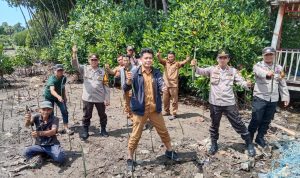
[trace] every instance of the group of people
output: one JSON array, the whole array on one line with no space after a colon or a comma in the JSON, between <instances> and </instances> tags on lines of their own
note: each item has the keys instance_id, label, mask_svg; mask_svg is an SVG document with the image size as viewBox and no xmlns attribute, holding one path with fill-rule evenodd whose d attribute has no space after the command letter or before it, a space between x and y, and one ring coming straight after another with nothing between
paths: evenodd
<instances>
[{"instance_id":1,"label":"group of people","mask_svg":"<svg viewBox=\"0 0 300 178\"><path fill-rule=\"evenodd\" d=\"M179 69L189 62L196 74L210 77L210 92L209 97L211 124L210 128L211 146L207 153L214 155L218 150L219 128L222 115L225 114L235 131L239 134L245 142L249 157L254 157L256 153L253 142L254 136L257 132L255 142L262 147L268 146L264 137L274 116L280 95L285 107L289 104L290 99L283 68L275 63L275 49L271 47L264 48L262 52L263 60L254 65L253 71L255 75L255 80L252 107L252 118L247 129L239 114L233 89L235 83L248 90L253 87L251 81L246 81L234 67L229 66L230 56L226 50L219 51L217 58L217 65L204 68L198 67L196 58L192 60L188 57L182 61L177 62L175 52L169 51L165 60L159 51L156 56L164 68L163 76L160 70L153 67L154 53L152 49L146 48L142 49L138 58L134 56L134 50L131 46L127 47L127 54L118 56L118 66L112 70L106 63L104 68L99 68L99 57L96 53L90 55L88 61L89 65L79 65L77 55L77 46L72 47L72 65L83 77L83 91L82 95L83 107L82 132L79 137L84 140L88 139L90 122L94 105L96 106L100 120L100 136L109 137L106 130L107 116L105 112L106 106L110 105L110 92L108 75L114 75L115 81L120 80L120 85L125 103L124 110L132 123L132 131L128 143L128 150L127 169L133 171L135 166L133 155L138 145L144 126L148 121L155 128L166 148L165 156L175 161L181 160L172 147L171 140L163 116L169 116L170 121L177 117L178 107L178 85ZM62 163L65 156L56 137L58 126L58 118L54 116L53 111L54 102L60 108L66 133L73 134L68 127L65 88L66 78L63 74L63 66L56 65L55 74L48 79L45 92L45 99L40 106L40 113L34 116L26 113L26 126L36 124L36 130L32 132L32 136L36 138L36 144L27 148L24 154L28 160L35 155L43 153L51 157L56 161Z\"/></svg>"}]
</instances>

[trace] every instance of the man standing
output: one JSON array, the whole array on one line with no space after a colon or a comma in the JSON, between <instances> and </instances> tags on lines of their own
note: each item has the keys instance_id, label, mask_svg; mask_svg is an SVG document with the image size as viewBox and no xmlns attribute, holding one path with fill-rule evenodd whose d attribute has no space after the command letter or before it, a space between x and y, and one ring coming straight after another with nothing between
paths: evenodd
<instances>
[{"instance_id":1,"label":"man standing","mask_svg":"<svg viewBox=\"0 0 300 178\"><path fill-rule=\"evenodd\" d=\"M177 114L178 108L178 83L179 69L185 65L185 64L191 60L188 56L186 60L179 62L175 61L175 52L171 51L168 52L168 54L167 59L163 59L160 52L158 50L157 56L159 60L159 61L164 67L164 73L163 75L164 83L166 87L166 91L163 92L163 97L164 111L165 111L163 115L168 116L170 115L170 99L172 102L172 112L170 117L168 118L171 120L175 119Z\"/></svg>"},{"instance_id":2,"label":"man standing","mask_svg":"<svg viewBox=\"0 0 300 178\"><path fill-rule=\"evenodd\" d=\"M119 89L121 88L120 77L120 70L123 66L123 56L121 55L119 55L117 59L118 64L119 65L114 68L115 69L110 69L109 64L105 64L105 69L107 73L114 76L114 87L118 88Z\"/></svg>"},{"instance_id":3,"label":"man standing","mask_svg":"<svg viewBox=\"0 0 300 178\"><path fill-rule=\"evenodd\" d=\"M159 70L152 67L153 63L153 52L150 48L146 48L141 50L140 58L142 62L142 66L137 67L133 72L128 72L127 80L123 87L124 91L126 92L132 89L131 103L130 103L133 114L132 121L133 119L133 125L132 132L128 144L128 155L127 166L128 170L133 171L134 169L133 154L136 149L142 133L143 127L148 119L150 120L152 124L156 129L163 142L167 149L165 153L166 157L177 161L178 157L175 151L172 150L171 142L170 137L165 124L162 114L161 115L162 107L161 95L163 88L163 79Z\"/></svg>"},{"instance_id":4,"label":"man standing","mask_svg":"<svg viewBox=\"0 0 300 178\"><path fill-rule=\"evenodd\" d=\"M95 54L91 54L89 57L89 65L81 65L78 63L77 52L77 47L73 45L72 52L73 50L72 61L72 66L76 68L80 73L83 77L84 81L83 82L83 92L82 96L83 104L83 118L82 122L83 126L83 132L81 136L82 139L85 140L89 137L88 133L90 124L90 120L92 117L94 104L98 112L100 119L101 130L100 133L101 136L108 137L108 134L106 130L107 120L107 116L105 112L105 107L110 104L110 93L108 83L109 81L104 69L99 68L99 57Z\"/></svg>"},{"instance_id":5,"label":"man standing","mask_svg":"<svg viewBox=\"0 0 300 178\"><path fill-rule=\"evenodd\" d=\"M25 116L25 126L27 127L35 125L37 130L32 130L31 134L36 140L35 144L26 148L24 152L24 157L28 160L37 155L45 154L49 156L56 162L62 164L65 159L65 154L56 136L57 131L59 126L59 122L58 118L51 114L53 111L53 107L51 101L43 101L40 106L40 113L33 116L28 112Z\"/></svg>"},{"instance_id":6,"label":"man standing","mask_svg":"<svg viewBox=\"0 0 300 178\"><path fill-rule=\"evenodd\" d=\"M138 66L139 65L139 61L137 60L135 56L135 52L133 46L128 46L126 49L127 54L126 55L129 59L131 64L134 66Z\"/></svg>"},{"instance_id":7,"label":"man standing","mask_svg":"<svg viewBox=\"0 0 300 178\"><path fill-rule=\"evenodd\" d=\"M119 70L121 79L121 86L123 86L125 84L128 77L128 73L132 71L137 66L133 66L130 62L128 57L123 57L123 64L124 66ZM132 95L132 91L130 89L129 91L123 92L123 96L125 101L124 110L127 115L127 119L131 119L132 121L132 112L130 108L130 100Z\"/></svg>"},{"instance_id":8,"label":"man standing","mask_svg":"<svg viewBox=\"0 0 300 178\"><path fill-rule=\"evenodd\" d=\"M210 92L209 97L210 109L211 125L209 130L211 137L211 146L208 152L212 155L218 151L218 146L217 141L219 138L219 130L220 122L223 112L226 115L229 121L237 133L241 135L242 139L245 140L249 156L255 156L255 150L249 133L245 125L242 121L239 115L238 109L235 102L235 97L233 92L233 88L234 82L242 86L246 89L251 86L251 82L247 82L240 76L235 68L228 66L229 59L229 55L225 50L221 50L217 57L218 65L206 68L202 68L196 67L196 73L200 75L209 76L210 78ZM194 68L196 65L196 61L195 59L190 63Z\"/></svg>"},{"instance_id":9,"label":"man standing","mask_svg":"<svg viewBox=\"0 0 300 178\"><path fill-rule=\"evenodd\" d=\"M64 126L64 132L65 132L70 135L74 133L74 132L69 129L68 126L68 113L66 104L67 100L66 93L65 85L68 78L64 76L64 69L62 64L58 64L54 66L54 71L55 69L54 75L50 76L45 87L44 94L45 99L51 102L53 107L55 102L58 107L59 107L62 115ZM54 115L54 112L51 113Z\"/></svg>"},{"instance_id":10,"label":"man standing","mask_svg":"<svg viewBox=\"0 0 300 178\"><path fill-rule=\"evenodd\" d=\"M258 131L255 142L262 147L266 147L266 143L264 137L274 116L276 109L277 103L279 99L279 94L281 95L281 99L284 103L284 106L287 107L289 103L290 99L288 88L286 82L284 78L284 72L282 67L274 62L276 50L271 47L267 47L262 50L263 56L263 60L254 65L253 71L254 71L256 82L254 87L252 108L252 118L248 127L248 129L251 135L252 140L256 131Z\"/></svg>"}]
</instances>

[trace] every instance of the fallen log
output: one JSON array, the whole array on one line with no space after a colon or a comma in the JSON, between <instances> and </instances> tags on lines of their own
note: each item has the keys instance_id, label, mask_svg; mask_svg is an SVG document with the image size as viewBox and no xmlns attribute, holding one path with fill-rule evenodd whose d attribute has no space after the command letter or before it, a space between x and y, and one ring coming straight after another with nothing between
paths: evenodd
<instances>
[{"instance_id":1,"label":"fallen log","mask_svg":"<svg viewBox=\"0 0 300 178\"><path fill-rule=\"evenodd\" d=\"M300 136L298 132L295 131L284 127L275 123L271 123L271 126L279 129L283 131L292 136L294 136L298 138Z\"/></svg>"}]
</instances>

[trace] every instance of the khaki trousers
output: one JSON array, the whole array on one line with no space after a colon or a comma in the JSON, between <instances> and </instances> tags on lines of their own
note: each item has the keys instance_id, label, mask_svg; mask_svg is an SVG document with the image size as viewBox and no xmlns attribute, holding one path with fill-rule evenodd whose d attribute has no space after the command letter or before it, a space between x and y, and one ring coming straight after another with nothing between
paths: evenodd
<instances>
[{"instance_id":1,"label":"khaki trousers","mask_svg":"<svg viewBox=\"0 0 300 178\"><path fill-rule=\"evenodd\" d=\"M178 110L178 87L168 87L166 91L163 92L163 101L164 109L165 113L171 113L171 115L176 115ZM170 101L172 104L172 114L170 111Z\"/></svg>"},{"instance_id":2,"label":"khaki trousers","mask_svg":"<svg viewBox=\"0 0 300 178\"><path fill-rule=\"evenodd\" d=\"M137 147L139 141L141 137L144 126L148 119L149 119L151 123L154 127L159 135L161 139L164 144L169 143L171 140L167 129L165 124L164 119L161 113L153 112L151 113L145 113L144 116L139 116L135 114L133 114L133 118L132 116L133 122L132 133L131 133L128 144L128 149L135 151Z\"/></svg>"}]
</instances>

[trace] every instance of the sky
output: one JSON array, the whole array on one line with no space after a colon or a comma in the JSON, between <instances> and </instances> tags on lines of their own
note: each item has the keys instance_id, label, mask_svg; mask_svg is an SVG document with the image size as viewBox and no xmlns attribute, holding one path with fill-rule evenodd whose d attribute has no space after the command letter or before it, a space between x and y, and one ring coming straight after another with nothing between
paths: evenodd
<instances>
[{"instance_id":1,"label":"sky","mask_svg":"<svg viewBox=\"0 0 300 178\"><path fill-rule=\"evenodd\" d=\"M0 0L0 26L3 22L7 22L11 26L19 22L21 23L23 27L26 27L26 24L21 12L19 8L13 7L9 7L7 2L4 0ZM28 22L29 19L29 16L28 11L23 8L22 7L25 16Z\"/></svg>"}]
</instances>

